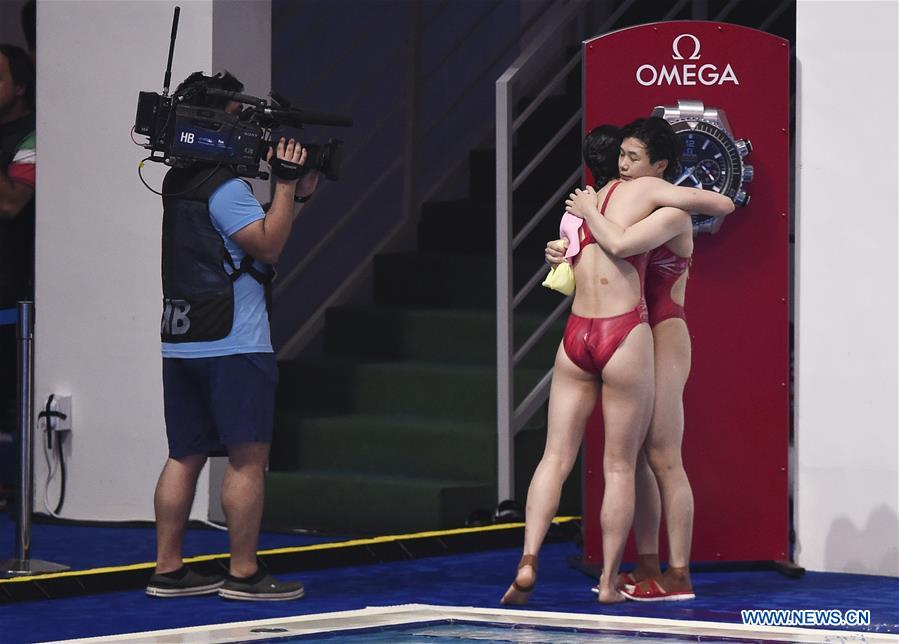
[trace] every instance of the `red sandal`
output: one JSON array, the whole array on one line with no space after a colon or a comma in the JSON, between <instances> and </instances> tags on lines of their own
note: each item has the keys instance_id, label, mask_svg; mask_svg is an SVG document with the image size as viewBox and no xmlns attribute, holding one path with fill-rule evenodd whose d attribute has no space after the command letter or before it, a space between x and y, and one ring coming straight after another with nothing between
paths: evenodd
<instances>
[{"instance_id":1,"label":"red sandal","mask_svg":"<svg viewBox=\"0 0 899 644\"><path fill-rule=\"evenodd\" d=\"M674 591L667 591L660 585L656 579L652 578L641 582L630 588L626 588L620 591L625 597L632 600L648 602L663 601L677 601L694 599L695 595L691 589Z\"/></svg>"},{"instance_id":2,"label":"red sandal","mask_svg":"<svg viewBox=\"0 0 899 644\"><path fill-rule=\"evenodd\" d=\"M632 573L629 572L625 573L619 573L617 578L616 589L620 591L624 590L627 586L633 587L638 583ZM598 595L599 593L599 584L598 584L591 588L591 592Z\"/></svg>"}]
</instances>

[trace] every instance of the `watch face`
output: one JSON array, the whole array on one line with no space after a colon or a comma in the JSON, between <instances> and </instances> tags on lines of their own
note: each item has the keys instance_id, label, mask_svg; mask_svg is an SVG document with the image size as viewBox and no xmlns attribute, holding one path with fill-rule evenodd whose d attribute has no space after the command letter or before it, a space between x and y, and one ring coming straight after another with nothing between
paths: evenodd
<instances>
[{"instance_id":1,"label":"watch face","mask_svg":"<svg viewBox=\"0 0 899 644\"><path fill-rule=\"evenodd\" d=\"M693 121L683 121L672 125L682 145L682 149L678 171L673 183L677 185L715 191L733 198L742 183L742 162L736 147L724 131L708 123Z\"/></svg>"}]
</instances>

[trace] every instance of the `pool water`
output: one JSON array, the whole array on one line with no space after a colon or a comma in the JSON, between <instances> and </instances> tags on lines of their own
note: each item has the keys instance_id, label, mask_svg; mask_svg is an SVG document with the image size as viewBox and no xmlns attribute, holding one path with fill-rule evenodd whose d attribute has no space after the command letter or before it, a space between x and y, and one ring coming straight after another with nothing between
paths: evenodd
<instances>
[{"instance_id":1,"label":"pool water","mask_svg":"<svg viewBox=\"0 0 899 644\"><path fill-rule=\"evenodd\" d=\"M538 644L583 644L587 643L614 644L633 644L637 642L651 644L670 644L678 642L700 642L706 643L725 642L751 642L760 644L766 641L757 639L717 638L660 634L588 631L515 625L487 625L480 623L452 622L421 624L349 631L340 631L295 637L287 637L268 640L271 644L311 644L316 643L333 644L337 642L351 644L460 644L469 643L486 644L493 643L502 644L515 643Z\"/></svg>"}]
</instances>

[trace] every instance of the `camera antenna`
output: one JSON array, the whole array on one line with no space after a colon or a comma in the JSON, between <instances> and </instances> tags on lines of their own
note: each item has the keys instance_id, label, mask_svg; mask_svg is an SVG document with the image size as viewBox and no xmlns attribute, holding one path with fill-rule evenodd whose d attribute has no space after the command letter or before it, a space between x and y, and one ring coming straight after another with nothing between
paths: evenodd
<instances>
[{"instance_id":1,"label":"camera antenna","mask_svg":"<svg viewBox=\"0 0 899 644\"><path fill-rule=\"evenodd\" d=\"M174 11L171 35L170 48L169 48L167 65L164 78L164 84L162 96L167 98L169 91L171 76L172 61L180 13L180 6L175 6Z\"/></svg>"}]
</instances>

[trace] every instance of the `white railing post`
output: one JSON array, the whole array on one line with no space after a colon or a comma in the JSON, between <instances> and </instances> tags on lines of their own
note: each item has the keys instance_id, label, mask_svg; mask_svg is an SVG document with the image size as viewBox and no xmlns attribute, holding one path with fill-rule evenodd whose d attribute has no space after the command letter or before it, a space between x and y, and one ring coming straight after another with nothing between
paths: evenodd
<instances>
[{"instance_id":1,"label":"white railing post","mask_svg":"<svg viewBox=\"0 0 899 644\"><path fill-rule=\"evenodd\" d=\"M571 0L560 13L554 13L552 22L543 29L496 82L496 214L497 386L497 496L499 501L514 498L515 489L514 454L514 436L523 421L517 420L514 404L514 350L513 317L516 299L513 289L513 259L515 244L513 234L513 189L525 178L513 176L513 144L517 124L513 116L513 107L520 92L516 85L521 82L530 82L517 77L524 67L544 62L545 47L559 47L559 32L581 13L587 3L583 0ZM548 387L544 382L536 396L545 398ZM536 405L528 404L532 414ZM541 92L541 100L549 93ZM545 150L537 155L545 156Z\"/></svg>"},{"instance_id":2,"label":"white railing post","mask_svg":"<svg viewBox=\"0 0 899 644\"><path fill-rule=\"evenodd\" d=\"M496 246L497 356L497 491L498 501L514 498L514 440L512 423L513 405L513 345L512 308L513 293L512 274L512 108L511 83L505 75L496 82Z\"/></svg>"}]
</instances>

